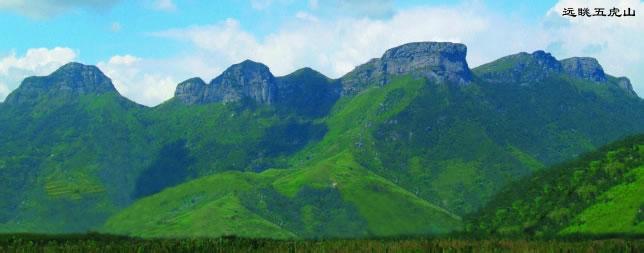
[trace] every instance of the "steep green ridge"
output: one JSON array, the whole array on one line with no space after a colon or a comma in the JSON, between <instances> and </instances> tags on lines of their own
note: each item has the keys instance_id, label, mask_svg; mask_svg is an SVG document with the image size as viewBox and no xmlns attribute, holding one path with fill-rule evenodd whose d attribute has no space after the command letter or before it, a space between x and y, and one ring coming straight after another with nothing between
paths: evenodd
<instances>
[{"instance_id":1,"label":"steep green ridge","mask_svg":"<svg viewBox=\"0 0 644 253\"><path fill-rule=\"evenodd\" d=\"M293 170L268 170L261 173L225 172L192 181L140 200L113 217L106 224L104 232L150 237L166 236L212 236L231 235L276 238L293 237L335 237L380 236L443 233L459 229L461 225L460 218L421 199L380 177L366 170L356 163L348 153L341 153L334 157L319 162L312 166Z\"/></svg>"},{"instance_id":2,"label":"steep green ridge","mask_svg":"<svg viewBox=\"0 0 644 253\"><path fill-rule=\"evenodd\" d=\"M582 156L578 159L539 172L534 175L511 184L497 195L488 205L470 219L469 229L475 232L494 234L525 234L538 236L560 234L644 234L643 210L644 206L644 135L638 135L613 143L593 152Z\"/></svg>"}]
</instances>

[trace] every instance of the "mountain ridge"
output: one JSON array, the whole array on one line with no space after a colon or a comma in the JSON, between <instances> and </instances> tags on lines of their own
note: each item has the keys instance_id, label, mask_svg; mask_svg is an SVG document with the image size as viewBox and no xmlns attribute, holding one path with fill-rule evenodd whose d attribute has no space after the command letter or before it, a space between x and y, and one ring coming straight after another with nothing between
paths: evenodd
<instances>
[{"instance_id":1,"label":"mountain ridge","mask_svg":"<svg viewBox=\"0 0 644 253\"><path fill-rule=\"evenodd\" d=\"M211 86L199 78L188 79L180 86L186 96L177 96L155 107L138 106L110 89L103 89L107 81L91 66L86 83L81 75L65 75L66 68L50 77L35 78L43 88L27 103L0 106L0 132L0 161L0 213L0 230L71 232L98 228L110 217L141 199L157 198L169 187L194 187L192 180L234 171L261 173L270 169L300 171L292 184L279 181L285 197L268 189L278 203L294 196L316 196L337 207L338 214L314 219L316 213L331 211L303 200L291 211L278 208L265 210L254 191L239 192L217 201L189 217L202 217L212 208L228 218L239 212L250 215L248 222L236 223L243 227L257 221L271 230L290 217L304 217L289 229L303 235L330 235L340 232L327 229L337 222L351 220L357 222L343 230L343 234L362 234L368 231L426 232L450 230L431 217L441 209L458 216L478 209L506 183L626 135L644 131L644 102L619 87L630 87L628 80L606 76L606 82L593 82L592 65L572 65L570 74L564 73L560 62L544 52L519 54L514 61L498 61L470 70L464 68L465 46L451 43L411 43L386 52L383 59L371 61L343 78L331 79L310 68L303 68L288 75L275 77L265 65L250 61L241 62L210 81ZM410 204L409 208L428 211L416 213L423 224L404 219L402 212L378 204L372 208L358 196L375 196L388 189L398 193L391 201ZM379 178L374 184L354 176L338 181L345 175L353 175L357 170ZM338 192L330 180L343 185L361 186ZM390 226L385 222L399 218L403 226ZM28 82L15 93L32 90ZM358 202L355 206L343 200L345 195ZM181 207L181 202L173 202L171 209ZM424 230L432 226L443 229ZM436 50L445 47L446 54ZM70 77L61 82L57 77ZM87 66L73 65L81 70Z\"/></svg>"},{"instance_id":2,"label":"mountain ridge","mask_svg":"<svg viewBox=\"0 0 644 253\"><path fill-rule=\"evenodd\" d=\"M553 74L564 74L571 77L599 83L606 83L609 77L595 58L587 57L574 57L558 60L549 53L539 50L532 53L523 52L503 57L470 70L465 57L467 50L464 44L445 42L413 42L389 49L379 58L375 58L336 79L332 79L309 67L302 68L284 76L277 77L272 74L268 66L251 60L246 60L232 65L219 75L207 83L199 77L190 78L177 84L173 97L185 104L227 103L249 98L261 104L272 104L276 102L277 93L292 93L288 91L280 92L285 87L279 87L282 79L303 70L309 70L330 80L341 84L342 89L321 89L315 91L322 92L327 96L335 96L338 92L341 97L358 93L366 87L353 87L357 84L368 85L374 84L383 85L393 76L409 74L419 77L428 78L434 81L445 81L462 85L466 84L472 80L474 70L478 70L477 75L488 82L500 82L509 79L516 79L523 83L542 80ZM13 90L4 102L9 104L39 96L43 92L35 90L47 87L30 87L41 78L56 78L62 83L59 90L67 90L78 94L112 92L116 91L110 79L96 67L75 62L71 62L62 66L50 75L25 78L25 87ZM631 95L637 95L627 77L615 77L621 89ZM502 72L491 75L485 70L495 64L500 65ZM538 66L539 72L526 74L523 71L533 65ZM94 85L77 85L98 82ZM63 80L62 76L72 80Z\"/></svg>"}]
</instances>

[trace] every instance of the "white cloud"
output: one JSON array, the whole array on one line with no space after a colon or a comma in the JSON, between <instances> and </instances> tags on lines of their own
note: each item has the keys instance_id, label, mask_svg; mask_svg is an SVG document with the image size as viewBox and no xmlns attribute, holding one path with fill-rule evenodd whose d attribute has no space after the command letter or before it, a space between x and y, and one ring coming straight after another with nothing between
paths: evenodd
<instances>
[{"instance_id":1,"label":"white cloud","mask_svg":"<svg viewBox=\"0 0 644 253\"><path fill-rule=\"evenodd\" d=\"M206 51L210 54L209 57L214 55L218 57L223 57L223 60L229 62L237 60L247 56L250 51L257 50L259 45L253 35L247 32L242 30L238 21L233 19L228 19L223 22L214 25L200 26L196 26L183 29L173 29L161 32L155 33L156 36L172 38L179 40L184 40L195 44L198 48Z\"/></svg>"},{"instance_id":2,"label":"white cloud","mask_svg":"<svg viewBox=\"0 0 644 253\"><path fill-rule=\"evenodd\" d=\"M154 8L158 10L167 11L174 11L176 10L176 6L172 0L156 0L154 4Z\"/></svg>"},{"instance_id":3,"label":"white cloud","mask_svg":"<svg viewBox=\"0 0 644 253\"><path fill-rule=\"evenodd\" d=\"M52 49L40 48L28 49L24 56L18 56L13 52L5 56L0 58L0 100L4 100L9 91L15 89L25 77L36 75L47 75L68 62L76 60L77 56L76 52L69 48L57 47Z\"/></svg>"},{"instance_id":4,"label":"white cloud","mask_svg":"<svg viewBox=\"0 0 644 253\"><path fill-rule=\"evenodd\" d=\"M241 28L238 21L231 19L216 24L163 31L154 35L190 42L196 48L193 55L196 61L208 62L223 69L229 65L247 59L252 59L267 64L275 74L282 75L301 67L310 66L332 77L338 77L371 58L378 57L387 49L405 43L415 41L447 41L464 42L471 46L469 60L475 64L479 64L497 57L516 52L523 48L536 49L543 47L545 43L538 38L527 41L521 41L522 37L531 32L518 22L504 22L499 18L480 10L481 6L477 4L466 4L458 7L417 8L400 11L387 20L366 18L346 17L331 20L327 19L322 20L306 12L298 12L292 21L276 31L262 38L258 38ZM499 48L498 43L505 40L518 42L508 46ZM505 31L519 30L524 32L513 34Z\"/></svg>"},{"instance_id":5,"label":"white cloud","mask_svg":"<svg viewBox=\"0 0 644 253\"><path fill-rule=\"evenodd\" d=\"M117 55L112 57L107 62L99 62L97 65L107 76L111 78L116 89L124 96L144 105L152 106L172 97L177 81L172 75L163 70L163 66L159 66L157 62L140 58L130 55ZM165 67L170 67L170 64L164 63Z\"/></svg>"},{"instance_id":6,"label":"white cloud","mask_svg":"<svg viewBox=\"0 0 644 253\"><path fill-rule=\"evenodd\" d=\"M598 0L587 1L575 0L561 0L547 13L544 24L544 31L549 37L549 50L560 57L583 56L596 57L607 73L619 76L625 75L631 78L635 90L640 96L644 95L644 44L644 17L638 13L633 17L594 17L590 18L584 17L569 18L561 16L563 8L581 8L585 7L594 8L604 7L608 9L615 7L622 9L630 8L638 11L644 9L644 2L633 0L606 1Z\"/></svg>"},{"instance_id":7,"label":"white cloud","mask_svg":"<svg viewBox=\"0 0 644 253\"><path fill-rule=\"evenodd\" d=\"M108 8L120 0L67 0L63 1L53 0L0 0L0 10L6 10L11 11L34 18L45 18L57 15L66 11L77 9L87 9L100 10Z\"/></svg>"}]
</instances>

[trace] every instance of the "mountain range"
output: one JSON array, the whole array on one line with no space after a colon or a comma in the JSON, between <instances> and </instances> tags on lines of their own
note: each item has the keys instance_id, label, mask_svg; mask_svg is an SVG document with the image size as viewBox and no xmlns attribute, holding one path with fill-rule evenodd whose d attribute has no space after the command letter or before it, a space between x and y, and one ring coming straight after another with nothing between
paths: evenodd
<instances>
[{"instance_id":1,"label":"mountain range","mask_svg":"<svg viewBox=\"0 0 644 253\"><path fill-rule=\"evenodd\" d=\"M558 60L547 52L519 53L470 69L466 61L467 48L463 44L438 42L415 42L395 47L335 80L307 67L284 76L274 76L266 65L248 60L233 65L208 83L197 77L178 83L174 97L155 107L141 106L120 95L110 80L96 67L69 62L48 76L28 77L0 105L0 185L0 232L80 232L90 230L141 236L216 236L230 234L257 237L337 237L433 234L472 229L475 223L461 217L476 213L489 215L485 210L506 205L496 194L523 177L551 173L548 168L623 137L644 132L644 101L636 95L628 78L608 75L594 58L578 57ZM549 226L534 231L551 231Z\"/></svg>"}]
</instances>

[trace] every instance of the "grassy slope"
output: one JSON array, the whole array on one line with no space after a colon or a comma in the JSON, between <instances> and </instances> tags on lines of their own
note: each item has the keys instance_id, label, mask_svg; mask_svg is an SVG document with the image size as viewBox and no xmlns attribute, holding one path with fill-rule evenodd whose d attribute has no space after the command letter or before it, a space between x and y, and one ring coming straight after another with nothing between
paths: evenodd
<instances>
[{"instance_id":1,"label":"grassy slope","mask_svg":"<svg viewBox=\"0 0 644 253\"><path fill-rule=\"evenodd\" d=\"M293 234L262 218L248 210L241 204L236 192L245 191L265 185L275 175L270 171L261 174L234 172L226 172L213 176L201 178L179 186L168 189L159 194L140 200L109 220L105 226L105 231L113 233L122 233L139 236L152 237L203 236L212 237L226 235L235 235L249 237L270 237L281 238L292 237Z\"/></svg>"},{"instance_id":2,"label":"grassy slope","mask_svg":"<svg viewBox=\"0 0 644 253\"><path fill-rule=\"evenodd\" d=\"M642 222L642 218L644 210L644 166L641 166L627 173L626 177L634 177L634 181L630 182L625 182L612 187L597 198L597 202L583 210L583 212L576 216L569 226L565 228L560 232L563 234L588 233L592 234L611 233L641 234L644 233L644 222ZM644 151L644 146L640 148Z\"/></svg>"},{"instance_id":3,"label":"grassy slope","mask_svg":"<svg viewBox=\"0 0 644 253\"><path fill-rule=\"evenodd\" d=\"M323 188L331 187L339 190L344 200L355 206L368 225L368 235L385 236L412 234L444 233L460 228L460 217L454 215L443 209L431 204L385 179L363 168L357 163L349 153L343 152L334 157L320 162L312 166L303 168L277 180L273 184L276 189L288 196L292 196L305 185Z\"/></svg>"},{"instance_id":4,"label":"grassy slope","mask_svg":"<svg viewBox=\"0 0 644 253\"><path fill-rule=\"evenodd\" d=\"M165 236L217 236L231 234L242 236L280 238L289 237L294 235L308 237L331 236L349 236L419 234L448 232L460 228L460 219L446 211L436 207L389 182L360 167L345 154L341 154L312 166L295 170L270 170L260 173L250 173L228 172L202 178L166 190L160 193L140 200L109 220L104 228L106 232L150 237ZM345 206L355 207L360 216L355 218L366 221L366 226L351 227L340 233L312 228L325 225L320 223L331 222L320 217L321 213L310 214L310 209L321 208L305 203L297 195L309 188L325 191L337 191ZM301 223L300 225L286 224L274 207L285 201L296 204L296 214L289 218L298 220L289 223ZM266 193L272 190L282 196L272 196ZM344 226L351 220L345 220L336 226ZM263 196L256 199L248 195Z\"/></svg>"},{"instance_id":5,"label":"grassy slope","mask_svg":"<svg viewBox=\"0 0 644 253\"><path fill-rule=\"evenodd\" d=\"M644 135L638 135L606 146L598 151L587 154L576 160L545 170L511 185L499 194L481 211L468 220L472 223L469 230L494 234L514 234L545 235L587 233L592 234L616 233L627 234L639 234L644 233L642 210L644 206L644 198L642 192L644 188L643 172L644 168Z\"/></svg>"},{"instance_id":6,"label":"grassy slope","mask_svg":"<svg viewBox=\"0 0 644 253\"><path fill-rule=\"evenodd\" d=\"M6 105L1 125L2 129L13 135L3 135L0 147L3 151L0 155L0 180L3 188L0 192L0 230L38 232L83 231L96 226L127 203L127 194L122 190L131 178L123 177L131 167L143 164L139 161L147 157L145 150L136 143L146 143L143 128L136 118L139 106L114 94L87 95L71 99L46 98L31 108L17 108ZM112 177L110 173L121 176Z\"/></svg>"}]
</instances>

